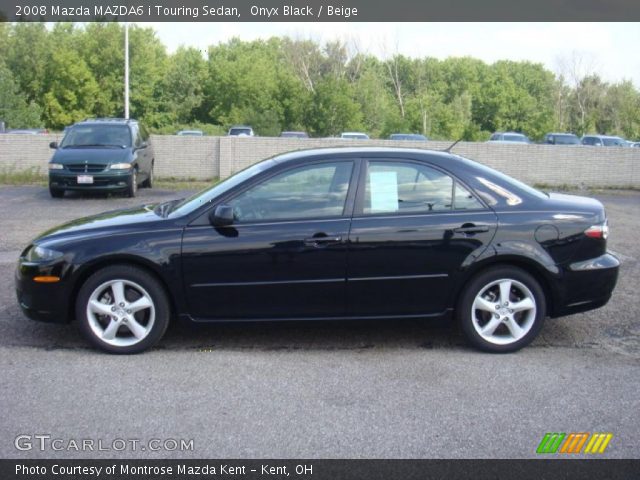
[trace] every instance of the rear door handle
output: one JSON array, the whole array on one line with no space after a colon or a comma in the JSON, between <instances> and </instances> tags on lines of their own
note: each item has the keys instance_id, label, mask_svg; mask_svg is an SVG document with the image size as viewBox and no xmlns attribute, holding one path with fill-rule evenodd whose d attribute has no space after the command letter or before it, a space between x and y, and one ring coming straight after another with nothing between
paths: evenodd
<instances>
[{"instance_id":1,"label":"rear door handle","mask_svg":"<svg viewBox=\"0 0 640 480\"><path fill-rule=\"evenodd\" d=\"M452 229L454 233L464 234L468 235L472 235L478 233L489 232L489 225L466 223L460 227Z\"/></svg>"},{"instance_id":2,"label":"rear door handle","mask_svg":"<svg viewBox=\"0 0 640 480\"><path fill-rule=\"evenodd\" d=\"M342 241L342 236L316 236L318 237L313 237L305 239L304 242L307 245L316 246L329 244L334 243L338 243Z\"/></svg>"}]
</instances>

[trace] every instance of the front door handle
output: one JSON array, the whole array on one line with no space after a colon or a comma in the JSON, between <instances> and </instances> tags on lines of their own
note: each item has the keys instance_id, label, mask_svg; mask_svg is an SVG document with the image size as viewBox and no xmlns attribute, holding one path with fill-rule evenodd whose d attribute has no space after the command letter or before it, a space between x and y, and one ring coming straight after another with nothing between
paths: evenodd
<instances>
[{"instance_id":1,"label":"front door handle","mask_svg":"<svg viewBox=\"0 0 640 480\"><path fill-rule=\"evenodd\" d=\"M328 236L316 236L309 238L305 239L304 242L306 245L315 246L325 245L327 244L338 243L342 241L342 236Z\"/></svg>"},{"instance_id":2,"label":"front door handle","mask_svg":"<svg viewBox=\"0 0 640 480\"><path fill-rule=\"evenodd\" d=\"M460 227L452 229L454 233L469 235L473 235L477 233L483 233L489 231L489 225L480 224L466 223Z\"/></svg>"}]
</instances>

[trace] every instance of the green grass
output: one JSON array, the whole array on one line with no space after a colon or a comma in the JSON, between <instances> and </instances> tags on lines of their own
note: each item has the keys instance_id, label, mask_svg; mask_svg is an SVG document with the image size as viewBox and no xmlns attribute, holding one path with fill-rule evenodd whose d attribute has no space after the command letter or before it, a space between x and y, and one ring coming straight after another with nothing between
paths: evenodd
<instances>
[{"instance_id":1,"label":"green grass","mask_svg":"<svg viewBox=\"0 0 640 480\"><path fill-rule=\"evenodd\" d=\"M48 175L41 172L40 168L34 167L23 170L18 170L14 167L0 168L0 185L13 185L17 186L24 185L30 185L47 186L48 182ZM198 180L191 178L184 179L170 178L155 178L154 186L161 189L180 190L201 190L209 187L219 182L218 178L203 180Z\"/></svg>"},{"instance_id":2,"label":"green grass","mask_svg":"<svg viewBox=\"0 0 640 480\"><path fill-rule=\"evenodd\" d=\"M48 180L47 175L42 173L41 172L39 167L34 167L24 170L18 170L14 167L5 167L0 169L0 184L5 185L39 185L46 186Z\"/></svg>"},{"instance_id":3,"label":"green grass","mask_svg":"<svg viewBox=\"0 0 640 480\"><path fill-rule=\"evenodd\" d=\"M180 178L180 179L168 177L163 177L154 179L154 187L163 189L178 190L201 190L212 186L216 184L220 181L218 178L203 180L198 180L190 178L184 179Z\"/></svg>"}]
</instances>

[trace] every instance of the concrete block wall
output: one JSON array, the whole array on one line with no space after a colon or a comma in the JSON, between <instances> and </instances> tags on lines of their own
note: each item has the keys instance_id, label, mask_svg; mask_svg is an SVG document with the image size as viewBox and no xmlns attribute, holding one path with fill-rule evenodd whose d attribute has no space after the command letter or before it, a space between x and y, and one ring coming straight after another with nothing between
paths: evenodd
<instances>
[{"instance_id":1,"label":"concrete block wall","mask_svg":"<svg viewBox=\"0 0 640 480\"><path fill-rule=\"evenodd\" d=\"M492 167L529 184L597 186L602 187L629 187L640 188L640 149L636 148L536 145L498 144L461 142L453 148L453 152ZM220 177L224 178L262 159L284 152L312 148L342 146L372 146L403 147L442 150L450 146L452 142L433 141L423 142L376 140L360 141L333 139L295 139L232 137L221 137L220 142Z\"/></svg>"},{"instance_id":2,"label":"concrete block wall","mask_svg":"<svg viewBox=\"0 0 640 480\"><path fill-rule=\"evenodd\" d=\"M499 170L529 184L544 184L553 186L574 185L601 187L629 187L640 188L640 149L632 148L499 144L461 142L454 147L454 152ZM420 142L376 140L360 141L336 139L287 139L263 137L203 137L155 136L150 139L154 143L156 176L203 180L217 177L224 178L260 160L285 152L313 148L344 146L386 146L420 148L440 150L448 147L452 142ZM47 147L51 141L60 141L61 135L21 135L1 134L0 139L0 170L19 171L35 167L43 173L47 173L47 163L54 152Z\"/></svg>"}]
</instances>

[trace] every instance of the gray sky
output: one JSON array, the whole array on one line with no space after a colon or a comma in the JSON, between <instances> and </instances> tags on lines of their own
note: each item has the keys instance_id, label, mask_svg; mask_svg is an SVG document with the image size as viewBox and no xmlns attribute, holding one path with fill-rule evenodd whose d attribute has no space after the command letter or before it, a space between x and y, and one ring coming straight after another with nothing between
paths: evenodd
<instances>
[{"instance_id":1,"label":"gray sky","mask_svg":"<svg viewBox=\"0 0 640 480\"><path fill-rule=\"evenodd\" d=\"M205 51L208 46L226 41L235 36L245 40L287 35L296 38L324 41L337 38L357 41L363 51L379 56L392 54L396 51L412 57L430 56L442 59L451 56L471 56L491 63L499 59L526 60L542 63L553 71L557 71L557 58L578 52L595 65L595 69L606 81L615 82L624 79L632 79L636 86L640 88L640 23L313 23L254 23L248 22L226 23L145 23L153 26L162 42L173 52L180 45L193 46Z\"/></svg>"}]
</instances>

